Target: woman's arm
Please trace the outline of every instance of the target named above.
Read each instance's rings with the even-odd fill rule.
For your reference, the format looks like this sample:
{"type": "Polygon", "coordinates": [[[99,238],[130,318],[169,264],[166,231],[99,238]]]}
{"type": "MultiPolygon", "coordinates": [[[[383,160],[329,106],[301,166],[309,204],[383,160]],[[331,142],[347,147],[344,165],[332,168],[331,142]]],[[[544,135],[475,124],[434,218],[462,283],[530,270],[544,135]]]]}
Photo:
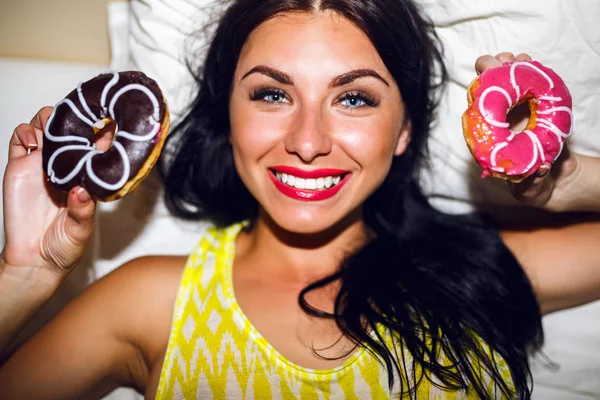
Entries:
{"type": "Polygon", "coordinates": [[[37,276],[38,272],[36,268],[26,267],[21,266],[16,268],[5,263],[3,254],[0,255],[0,367],[6,356],[6,352],[12,342],[20,331],[57,289],[60,283],[60,279],[48,279],[47,281],[37,276]]]}
{"type": "Polygon", "coordinates": [[[564,154],[546,174],[536,176],[519,184],[511,185],[513,192],[518,199],[558,214],[552,215],[553,223],[533,228],[507,229],[503,234],[503,239],[519,261],[532,283],[543,313],[547,313],[584,304],[600,298],[600,158],[585,156],[570,152],[566,145],[564,154]],[[587,214],[571,214],[575,212],[587,212],[587,214]]]}
{"type": "Polygon", "coordinates": [[[510,186],[518,199],[553,212],[561,212],[550,216],[553,222],[533,228],[508,228],[501,234],[505,242],[519,261],[531,282],[543,313],[547,313],[580,305],[600,299],[600,159],[570,152],[565,145],[564,156],[544,175],[536,176],[520,184],[510,186]]]}
{"type": "Polygon", "coordinates": [[[35,336],[21,347],[0,369],[0,391],[2,399],[74,400],[99,398],[120,386],[134,387],[141,391],[145,390],[152,367],[158,363],[168,341],[173,306],[184,261],[179,257],[148,257],[135,260],[119,268],[93,285],[71,303],[54,319],[35,336]]]}
{"type": "Polygon", "coordinates": [[[502,237],[504,241],[520,263],[531,282],[539,302],[542,313],[548,313],[584,304],[595,300],[600,299],[600,215],[579,215],[567,223],[562,223],[533,229],[507,230],[502,232],[502,237]]]}

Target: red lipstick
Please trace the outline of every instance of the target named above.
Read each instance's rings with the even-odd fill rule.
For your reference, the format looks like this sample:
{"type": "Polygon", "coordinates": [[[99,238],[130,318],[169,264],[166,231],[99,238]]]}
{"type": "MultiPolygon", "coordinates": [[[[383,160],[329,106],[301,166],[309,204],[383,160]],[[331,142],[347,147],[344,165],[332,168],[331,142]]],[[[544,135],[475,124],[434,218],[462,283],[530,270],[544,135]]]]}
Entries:
{"type": "Polygon", "coordinates": [[[286,166],[276,166],[269,168],[268,174],[275,186],[280,192],[289,197],[294,199],[308,201],[318,201],[327,199],[337,194],[350,178],[352,174],[348,171],[333,169],[323,169],[308,171],[286,166]],[[322,177],[343,175],[343,179],[336,185],[328,189],[316,190],[310,190],[298,189],[283,183],[277,178],[274,171],[288,174],[300,178],[309,179],[324,178],[322,177]]]}
{"type": "Polygon", "coordinates": [[[314,179],[322,177],[332,176],[336,176],[349,173],[350,171],[345,170],[333,169],[319,169],[310,171],[299,169],[294,167],[286,166],[273,166],[268,169],[276,170],[274,171],[284,173],[298,177],[308,179],[312,178],[314,179]]]}

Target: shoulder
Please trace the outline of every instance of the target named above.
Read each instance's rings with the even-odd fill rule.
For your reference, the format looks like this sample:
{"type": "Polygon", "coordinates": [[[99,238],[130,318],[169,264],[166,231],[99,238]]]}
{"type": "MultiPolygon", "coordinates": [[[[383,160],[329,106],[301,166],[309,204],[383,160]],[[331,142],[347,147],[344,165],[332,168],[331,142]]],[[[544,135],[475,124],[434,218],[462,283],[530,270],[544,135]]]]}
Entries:
{"type": "Polygon", "coordinates": [[[102,308],[112,315],[106,317],[113,320],[116,333],[131,342],[137,344],[149,361],[167,344],[173,309],[182,274],[186,263],[186,256],[149,256],[135,259],[128,262],[94,284],[89,290],[88,298],[104,302],[102,308]]]}
{"type": "Polygon", "coordinates": [[[141,295],[149,295],[153,298],[165,298],[168,287],[176,288],[180,277],[185,265],[186,257],[182,256],[148,256],[134,259],[124,264],[96,282],[88,290],[87,296],[92,297],[100,294],[107,302],[114,302],[137,301],[141,295]]]}
{"type": "Polygon", "coordinates": [[[104,333],[104,337],[109,338],[131,349],[129,358],[122,360],[129,365],[128,369],[132,373],[134,381],[143,381],[147,371],[162,354],[168,343],[173,309],[180,281],[186,262],[186,256],[149,256],[131,260],[97,281],[64,310],[65,318],[72,321],[79,321],[78,325],[85,324],[82,330],[96,330],[104,333]],[[131,354],[135,355],[132,359],[131,354]]]}
{"type": "Polygon", "coordinates": [[[89,324],[95,323],[102,324],[107,328],[114,326],[120,328],[122,333],[131,326],[141,321],[131,318],[132,314],[142,316],[163,306],[171,300],[175,298],[179,279],[185,265],[185,257],[160,257],[154,256],[140,258],[130,261],[95,282],[65,308],[61,314],[63,318],[77,317],[89,324]]]}
{"type": "Polygon", "coordinates": [[[103,287],[105,286],[110,287],[114,290],[118,290],[126,288],[123,294],[132,293],[132,291],[147,291],[152,289],[154,285],[158,285],[163,280],[171,281],[173,280],[178,281],[185,265],[186,260],[186,256],[146,256],[131,260],[124,264],[107,275],[93,285],[103,287]]]}

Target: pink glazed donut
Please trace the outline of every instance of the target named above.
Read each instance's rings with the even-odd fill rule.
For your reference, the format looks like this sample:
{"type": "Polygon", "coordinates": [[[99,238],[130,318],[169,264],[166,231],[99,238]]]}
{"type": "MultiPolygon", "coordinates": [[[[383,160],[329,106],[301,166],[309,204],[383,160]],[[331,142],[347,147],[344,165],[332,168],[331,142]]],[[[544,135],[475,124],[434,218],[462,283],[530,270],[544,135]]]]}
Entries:
{"type": "Polygon", "coordinates": [[[462,116],[463,134],[472,154],[483,170],[482,178],[490,175],[517,183],[535,173],[542,164],[547,162],[552,163],[559,157],[566,139],[572,132],[573,120],[571,95],[562,79],[552,70],[535,61],[506,63],[499,67],[486,70],[468,86],[468,108],[462,116]],[[524,102],[528,103],[531,116],[523,132],[518,133],[510,131],[506,116],[511,109],[524,102]]]}

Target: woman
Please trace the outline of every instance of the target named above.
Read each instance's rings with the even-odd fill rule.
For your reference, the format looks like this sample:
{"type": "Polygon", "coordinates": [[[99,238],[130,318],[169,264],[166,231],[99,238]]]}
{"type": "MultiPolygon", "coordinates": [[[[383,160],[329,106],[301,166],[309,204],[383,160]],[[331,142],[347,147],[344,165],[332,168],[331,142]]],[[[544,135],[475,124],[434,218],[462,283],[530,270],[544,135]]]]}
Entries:
{"type": "MultiPolygon", "coordinates": [[[[548,312],[598,298],[598,284],[584,269],[594,267],[592,247],[576,248],[581,235],[598,232],[597,225],[579,225],[556,232],[503,233],[504,240],[521,261],[527,277],[495,230],[475,216],[452,217],[433,211],[424,200],[415,181],[435,103],[434,65],[441,57],[428,26],[410,0],[356,0],[314,1],[236,0],[225,13],[207,55],[196,101],[172,137],[163,161],[167,203],[175,214],[190,218],[210,218],[216,225],[189,257],[149,257],[132,261],[95,284],[9,359],[0,370],[0,390],[5,398],[74,399],[99,397],[120,385],[133,386],[150,398],[382,398],[413,397],[476,398],[529,397],[527,354],[542,343],[540,311],[548,312]],[[544,245],[564,246],[563,254],[591,254],[578,265],[582,278],[565,283],[561,258],[547,260],[544,245]]],[[[77,262],[92,231],[94,203],[84,189],[72,189],[64,205],[57,207],[45,190],[40,164],[40,135],[51,110],[43,108],[30,123],[16,128],[5,180],[6,243],[0,277],[0,348],[6,349],[12,337],[51,294],[77,262]]],[[[592,177],[597,160],[570,154],[553,181],[541,176],[518,188],[525,198],[553,207],[599,208],[592,177]],[[589,201],[569,200],[568,190],[581,189],[589,201]]],[[[493,67],[512,55],[480,58],[478,70],[493,67]]]]}

